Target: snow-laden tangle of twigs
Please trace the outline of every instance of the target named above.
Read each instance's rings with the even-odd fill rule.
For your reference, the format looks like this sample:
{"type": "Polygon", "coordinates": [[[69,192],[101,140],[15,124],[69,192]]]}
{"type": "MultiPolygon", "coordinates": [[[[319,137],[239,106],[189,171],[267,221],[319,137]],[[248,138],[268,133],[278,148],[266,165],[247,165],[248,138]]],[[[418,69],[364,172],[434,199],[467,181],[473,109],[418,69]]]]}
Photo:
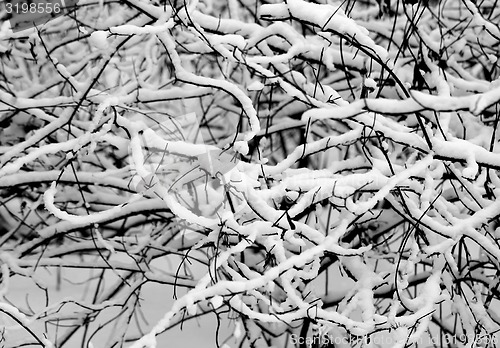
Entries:
{"type": "Polygon", "coordinates": [[[498,282],[500,254],[498,222],[500,189],[498,135],[500,12],[495,1],[444,0],[440,2],[336,1],[306,2],[302,0],[259,2],[246,0],[169,2],[126,0],[121,2],[81,0],[76,11],[34,29],[12,34],[5,23],[0,31],[0,215],[5,229],[0,237],[2,280],[0,311],[24,329],[21,336],[9,335],[10,327],[1,334],[7,341],[24,337],[19,342],[62,346],[83,330],[82,344],[111,347],[135,341],[130,347],[155,347],[156,336],[181,322],[208,313],[236,315],[234,336],[224,341],[229,346],[286,346],[283,340],[334,337],[345,347],[383,335],[391,348],[439,343],[469,347],[485,338],[493,342],[500,325],[498,282]],[[37,273],[37,269],[101,268],[95,290],[84,297],[52,301],[52,291],[37,273]],[[161,321],[144,329],[136,321],[142,286],[152,282],[185,289],[161,321]],[[45,293],[46,303],[35,307],[9,302],[9,283],[19,277],[27,277],[45,293]],[[105,310],[120,307],[110,339],[99,345],[92,338],[113,321],[91,326],[105,310]],[[190,259],[202,263],[207,271],[198,279],[184,271],[190,259]],[[179,123],[195,114],[196,133],[191,140],[179,123]],[[177,263],[168,271],[151,266],[156,259],[170,259],[177,263]],[[77,315],[67,315],[69,304],[77,304],[77,315]],[[45,324],[45,333],[29,328],[40,322],[45,324]]]}

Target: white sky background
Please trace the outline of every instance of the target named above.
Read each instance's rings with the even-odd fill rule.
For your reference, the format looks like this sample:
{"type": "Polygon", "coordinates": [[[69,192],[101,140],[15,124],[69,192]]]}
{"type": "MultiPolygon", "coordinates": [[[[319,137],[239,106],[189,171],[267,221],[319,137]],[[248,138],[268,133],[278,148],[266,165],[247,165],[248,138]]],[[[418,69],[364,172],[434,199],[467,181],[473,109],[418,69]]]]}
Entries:
{"type": "MultiPolygon", "coordinates": [[[[182,331],[179,325],[158,336],[158,347],[215,347],[215,334],[217,326],[217,321],[212,313],[196,319],[185,321],[182,331]]],[[[173,286],[166,285],[149,282],[143,288],[141,292],[142,302],[142,310],[150,325],[155,325],[170,308],[173,302],[173,286]]],[[[88,278],[88,271],[79,269],[68,269],[62,270],[62,277],[71,281],[64,281],[59,291],[56,291],[56,275],[54,271],[52,275],[41,267],[37,273],[50,289],[51,303],[70,297],[81,298],[84,285],[72,285],[71,282],[78,283],[88,278]]],[[[14,277],[10,280],[9,292],[7,298],[15,304],[19,304],[22,309],[26,307],[26,298],[33,309],[45,302],[44,293],[36,288],[28,278],[14,277]]],[[[0,313],[0,325],[12,325],[17,329],[8,332],[7,347],[15,346],[17,342],[22,342],[29,336],[24,329],[10,320],[0,313]]],[[[111,332],[113,325],[112,323],[92,340],[95,348],[101,347],[111,332]]],[[[228,320],[221,320],[219,340],[223,340],[231,334],[234,327],[228,320]]],[[[190,267],[198,278],[206,272],[205,267],[194,262],[190,267]]],[[[82,333],[78,333],[68,342],[67,347],[72,347],[76,344],[81,344],[82,333]]],[[[166,270],[178,266],[173,262],[153,262],[157,266],[163,266],[166,270]]],[[[35,323],[29,327],[39,335],[43,332],[42,327],[35,323]]],[[[109,318],[104,315],[100,315],[96,323],[102,322],[109,318]]],[[[186,292],[181,286],[177,290],[178,297],[186,292]]],[[[102,313],[111,314],[115,310],[109,310],[102,313]]],[[[115,277],[107,277],[109,281],[115,277]]]]}

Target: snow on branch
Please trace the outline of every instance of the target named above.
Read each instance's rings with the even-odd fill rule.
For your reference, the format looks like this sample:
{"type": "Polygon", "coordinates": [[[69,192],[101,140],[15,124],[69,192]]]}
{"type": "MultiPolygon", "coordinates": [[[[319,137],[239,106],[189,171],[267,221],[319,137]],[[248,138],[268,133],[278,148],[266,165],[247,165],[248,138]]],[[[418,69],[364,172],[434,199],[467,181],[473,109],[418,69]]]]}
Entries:
{"type": "Polygon", "coordinates": [[[500,256],[500,153],[498,149],[500,11],[494,0],[477,3],[468,0],[430,1],[224,1],[80,1],[77,10],[25,30],[13,32],[3,10],[0,39],[0,310],[5,329],[0,329],[0,343],[17,346],[162,347],[166,331],[190,321],[215,315],[219,324],[235,332],[217,332],[217,347],[305,347],[314,341],[348,348],[384,340],[383,347],[473,347],[487,339],[493,343],[500,328],[498,279],[500,256]],[[161,311],[162,316],[142,315],[141,310],[151,305],[161,311]],[[152,288],[162,296],[146,296],[152,288]]]}

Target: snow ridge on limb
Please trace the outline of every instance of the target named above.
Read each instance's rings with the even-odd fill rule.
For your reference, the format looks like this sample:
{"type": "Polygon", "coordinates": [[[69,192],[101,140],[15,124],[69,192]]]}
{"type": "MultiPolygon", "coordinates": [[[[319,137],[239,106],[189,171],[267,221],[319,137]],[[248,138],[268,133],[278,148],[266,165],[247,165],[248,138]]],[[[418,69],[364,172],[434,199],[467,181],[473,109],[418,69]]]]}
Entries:
{"type": "Polygon", "coordinates": [[[280,4],[266,4],[261,6],[259,12],[260,16],[264,19],[273,20],[282,20],[292,18],[298,21],[313,25],[322,31],[326,31],[331,30],[337,33],[346,34],[352,39],[372,50],[384,62],[388,60],[389,56],[387,50],[381,46],[376,44],[370,37],[367,29],[357,24],[355,20],[349,18],[341,7],[342,3],[328,4],[318,4],[300,0],[289,0],[280,4]]]}

